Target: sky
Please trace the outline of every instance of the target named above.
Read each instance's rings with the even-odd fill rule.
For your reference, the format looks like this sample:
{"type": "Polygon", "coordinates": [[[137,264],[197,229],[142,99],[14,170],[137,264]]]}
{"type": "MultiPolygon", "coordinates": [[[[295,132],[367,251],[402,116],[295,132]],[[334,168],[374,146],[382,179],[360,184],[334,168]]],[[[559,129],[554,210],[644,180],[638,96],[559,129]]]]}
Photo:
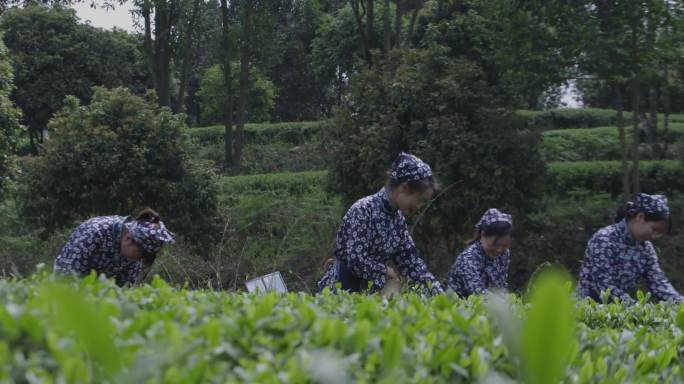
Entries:
{"type": "Polygon", "coordinates": [[[98,27],[106,29],[110,29],[115,26],[130,32],[134,32],[133,18],[130,13],[131,6],[130,2],[127,2],[122,5],[117,5],[114,10],[101,8],[91,8],[89,1],[74,4],[72,8],[76,10],[77,16],[83,21],[89,21],[92,26],[98,27]]]}

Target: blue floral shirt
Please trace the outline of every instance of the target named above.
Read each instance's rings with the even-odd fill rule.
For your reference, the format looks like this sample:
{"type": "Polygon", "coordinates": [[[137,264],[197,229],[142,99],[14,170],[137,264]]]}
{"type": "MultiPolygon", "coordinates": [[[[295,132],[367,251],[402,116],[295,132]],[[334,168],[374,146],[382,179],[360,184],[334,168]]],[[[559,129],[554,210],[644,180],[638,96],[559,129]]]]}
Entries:
{"type": "Polygon", "coordinates": [[[630,295],[635,291],[640,280],[644,280],[652,295],[659,300],[673,300],[679,302],[684,299],[675,289],[668,280],[659,265],[656,252],[651,242],[637,242],[627,227],[627,222],[624,220],[618,223],[605,227],[596,232],[588,243],[585,253],[585,257],[581,265],[578,289],[580,294],[585,297],[591,297],[598,301],[602,292],[610,288],[610,299],[617,298],[630,303],[635,301],[630,295]]]}
{"type": "Polygon", "coordinates": [[[443,292],[439,283],[428,270],[417,249],[408,229],[404,214],[391,205],[387,191],[384,188],[377,193],[359,200],[346,213],[338,230],[333,254],[337,260],[327,270],[318,285],[319,291],[327,287],[334,291],[335,285],[339,280],[339,263],[345,263],[353,274],[358,277],[373,283],[374,290],[381,288],[386,284],[387,274],[386,262],[391,259],[398,267],[399,274],[422,286],[425,294],[435,294],[443,292]]]}
{"type": "Polygon", "coordinates": [[[120,243],[123,226],[128,218],[121,216],[105,216],[93,218],[81,224],[71,235],[54,262],[54,271],[58,273],[72,274],[82,276],[89,274],[91,270],[95,270],[98,274],[103,274],[110,278],[114,278],[118,285],[133,284],[139,281],[142,269],[142,261],[133,261],[122,255],[120,251],[120,243]]]}
{"type": "Polygon", "coordinates": [[[497,257],[493,258],[487,255],[480,241],[475,241],[464,250],[457,258],[453,265],[448,278],[448,287],[463,297],[467,297],[474,294],[485,294],[489,289],[497,288],[506,290],[508,286],[507,280],[509,267],[511,256],[510,250],[507,250],[497,257]]]}

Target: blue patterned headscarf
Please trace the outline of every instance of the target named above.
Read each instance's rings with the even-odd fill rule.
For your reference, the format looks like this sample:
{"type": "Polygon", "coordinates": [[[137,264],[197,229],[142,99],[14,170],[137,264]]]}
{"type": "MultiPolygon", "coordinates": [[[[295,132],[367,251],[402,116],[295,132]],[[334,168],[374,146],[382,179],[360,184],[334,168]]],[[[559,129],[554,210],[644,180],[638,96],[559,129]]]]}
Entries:
{"type": "Polygon", "coordinates": [[[496,222],[505,222],[512,225],[512,215],[504,213],[495,208],[489,208],[483,215],[475,227],[476,229],[481,230],[486,227],[496,222]]]}
{"type": "Polygon", "coordinates": [[[627,209],[628,213],[632,213],[641,212],[666,218],[670,215],[667,196],[661,195],[651,195],[643,193],[638,193],[636,196],[635,202],[628,205],[627,209]]]}
{"type": "Polygon", "coordinates": [[[145,252],[155,254],[159,252],[163,244],[173,243],[175,240],[175,235],[169,231],[167,229],[162,221],[156,223],[150,222],[140,222],[136,220],[124,224],[131,235],[134,242],[143,248],[145,252]]]}
{"type": "Polygon", "coordinates": [[[395,160],[392,166],[390,177],[392,181],[400,183],[413,180],[421,180],[432,176],[433,174],[430,166],[414,155],[402,152],[398,156],[395,160]]]}

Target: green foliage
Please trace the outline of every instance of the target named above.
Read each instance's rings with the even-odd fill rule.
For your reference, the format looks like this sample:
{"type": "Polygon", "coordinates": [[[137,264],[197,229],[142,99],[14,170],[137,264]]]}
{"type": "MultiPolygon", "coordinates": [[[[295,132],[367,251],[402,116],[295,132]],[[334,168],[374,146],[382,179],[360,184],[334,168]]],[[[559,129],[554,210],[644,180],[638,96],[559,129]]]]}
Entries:
{"type": "MultiPolygon", "coordinates": [[[[225,102],[224,80],[223,71],[220,65],[215,65],[206,70],[200,81],[199,89],[196,94],[201,106],[201,123],[206,124],[217,123],[223,121],[223,113],[225,102]]],[[[249,106],[247,122],[261,122],[269,120],[270,112],[273,107],[277,91],[272,82],[255,69],[252,69],[250,75],[249,106]]],[[[239,96],[239,63],[232,63],[233,110],[236,114],[239,96]]]]}
{"type": "Polygon", "coordinates": [[[314,75],[313,47],[313,41],[317,34],[323,16],[322,3],[318,0],[295,1],[289,0],[290,5],[283,1],[284,14],[276,27],[276,39],[278,43],[278,51],[277,60],[269,71],[268,78],[272,80],[278,91],[271,117],[273,121],[298,121],[324,118],[330,111],[332,102],[330,98],[326,98],[326,83],[314,75]]]}
{"type": "Polygon", "coordinates": [[[326,172],[322,171],[307,172],[251,175],[247,176],[226,177],[222,179],[221,186],[224,196],[238,195],[247,192],[253,193],[258,192],[262,192],[279,193],[284,192],[290,195],[299,195],[321,190],[321,186],[325,179],[326,172]]]}
{"type": "MultiPolygon", "coordinates": [[[[570,128],[585,128],[615,125],[617,121],[617,111],[609,109],[579,108],[574,109],[570,108],[561,108],[542,111],[534,113],[531,123],[535,127],[546,130],[570,128]]],[[[625,123],[626,125],[631,117],[631,113],[625,113],[625,123]]]]}
{"type": "MultiPolygon", "coordinates": [[[[490,51],[485,54],[491,60],[489,68],[495,68],[500,83],[511,90],[509,94],[516,104],[532,108],[538,108],[548,103],[544,98],[554,93],[558,96],[558,88],[573,75],[571,69],[583,47],[580,39],[583,20],[581,11],[583,7],[582,2],[575,2],[539,0],[517,1],[500,0],[480,1],[464,1],[468,8],[467,17],[475,22],[470,21],[460,22],[464,24],[485,25],[466,37],[473,44],[480,43],[478,48],[490,51]]],[[[459,23],[458,18],[454,17],[450,19],[459,23]]]]}
{"type": "MultiPolygon", "coordinates": [[[[283,143],[260,145],[247,144],[243,149],[241,168],[241,175],[246,175],[291,172],[300,172],[325,169],[325,164],[319,143],[314,142],[292,147],[283,143]]],[[[225,152],[221,144],[211,144],[197,149],[192,157],[210,161],[218,171],[225,171],[225,152]]]]}
{"type": "Polygon", "coordinates": [[[325,152],[319,142],[309,142],[293,147],[284,144],[254,145],[248,145],[244,148],[242,164],[242,174],[256,174],[286,172],[300,172],[316,170],[321,170],[325,168],[324,156],[325,152]]]}
{"type": "MultiPolygon", "coordinates": [[[[347,87],[344,78],[353,73],[358,60],[357,54],[362,46],[352,12],[348,4],[334,13],[321,16],[320,23],[313,40],[311,57],[312,63],[312,74],[317,81],[326,85],[327,91],[325,100],[326,104],[337,105],[347,87]]],[[[382,24],[376,23],[376,26],[382,24]]]]}
{"type": "MultiPolygon", "coordinates": [[[[55,331],[73,337],[77,348],[81,350],[82,354],[89,357],[92,364],[103,370],[102,375],[106,378],[110,377],[121,368],[122,364],[121,356],[115,347],[113,337],[115,327],[109,320],[106,305],[97,305],[84,299],[79,291],[67,285],[45,282],[37,287],[39,300],[39,305],[43,307],[47,318],[53,326],[55,331]]],[[[58,354],[57,359],[68,366],[68,361],[58,354]]]]}
{"type": "MultiPolygon", "coordinates": [[[[230,382],[339,382],[344,379],[351,382],[438,383],[495,382],[553,380],[544,382],[679,382],[682,373],[677,349],[681,339],[681,311],[668,305],[640,303],[629,308],[614,304],[600,306],[584,300],[571,305],[563,286],[541,291],[530,307],[511,295],[502,300],[513,317],[525,317],[524,327],[548,337],[561,348],[546,357],[560,359],[522,372],[516,369],[517,360],[501,342],[501,331],[480,297],[463,300],[451,295],[427,298],[410,295],[387,301],[378,296],[346,295],[267,294],[262,296],[171,288],[159,278],[148,285],[133,289],[122,289],[91,276],[77,284],[54,282],[39,277],[23,281],[0,281],[0,296],[5,304],[0,309],[1,356],[0,379],[17,382],[28,376],[54,382],[230,382]],[[97,350],[91,349],[105,340],[111,343],[97,350]],[[560,310],[552,301],[561,301],[560,310]]],[[[544,356],[549,344],[535,344],[524,356],[544,356]]]]}
{"type": "Polygon", "coordinates": [[[97,88],[90,106],[80,106],[75,98],[67,99],[67,106],[49,123],[53,134],[45,144],[41,156],[25,159],[19,193],[21,214],[50,231],[94,215],[132,213],[142,207],[149,206],[159,211],[174,231],[198,243],[212,236],[217,210],[217,188],[213,174],[188,159],[185,148],[183,116],[171,114],[167,109],[159,108],[153,100],[145,100],[122,88],[110,90],[97,88]]]}
{"type": "Polygon", "coordinates": [[[400,151],[411,152],[431,164],[445,191],[425,215],[432,227],[422,227],[433,236],[450,236],[472,226],[487,207],[496,206],[521,212],[531,209],[542,191],[541,183],[545,170],[539,151],[540,136],[533,131],[511,127],[508,113],[497,107],[493,89],[481,80],[481,68],[476,63],[449,56],[449,49],[436,46],[426,50],[395,51],[387,62],[375,69],[364,72],[352,80],[353,91],[346,106],[338,112],[326,131],[327,138],[323,145],[331,151],[330,166],[331,187],[340,192],[347,203],[378,190],[384,183],[384,173],[400,151]]]}
{"type": "Polygon", "coordinates": [[[15,86],[14,99],[23,112],[27,125],[36,137],[45,127],[52,115],[62,107],[65,96],[72,95],[86,103],[90,98],[93,86],[104,86],[108,87],[125,86],[141,93],[146,89],[149,81],[142,55],[140,38],[121,31],[107,31],[79,23],[74,10],[60,7],[31,6],[21,9],[12,9],[3,14],[1,27],[4,32],[4,40],[11,53],[15,69],[15,86]]]}
{"type": "MultiPolygon", "coordinates": [[[[617,112],[612,109],[586,108],[559,108],[540,111],[532,110],[517,110],[514,115],[518,124],[520,124],[544,130],[549,130],[577,128],[588,128],[610,126],[615,126],[617,123],[617,112]]],[[[671,123],[684,123],[684,115],[678,114],[670,114],[669,118],[671,123]]],[[[632,113],[628,111],[624,111],[623,116],[627,131],[632,123],[632,113]]],[[[662,123],[664,116],[662,113],[658,115],[658,120],[662,123]]]]}
{"type": "MultiPolygon", "coordinates": [[[[246,140],[246,144],[243,149],[241,168],[241,174],[252,174],[290,172],[297,172],[323,169],[325,167],[324,156],[326,149],[321,145],[319,137],[320,129],[323,123],[319,122],[300,122],[296,123],[247,124],[244,132],[246,140]]],[[[224,135],[224,126],[213,126],[212,127],[194,128],[186,130],[193,142],[198,144],[191,147],[192,158],[211,161],[217,170],[223,170],[225,166],[224,135]]]]}
{"type": "MultiPolygon", "coordinates": [[[[223,237],[212,254],[209,263],[194,263],[205,271],[203,276],[183,276],[181,266],[175,265],[174,258],[160,258],[159,272],[166,276],[167,269],[177,270],[174,282],[187,278],[193,284],[205,284],[208,279],[214,287],[241,288],[244,280],[278,270],[282,273],[290,287],[310,292],[315,291],[315,283],[320,277],[324,260],[328,257],[339,220],[343,213],[340,200],[325,193],[322,188],[325,177],[324,171],[227,177],[221,179],[222,203],[226,211],[223,237]]],[[[182,250],[174,250],[180,260],[186,261],[182,250]]],[[[186,268],[194,274],[199,268],[186,268]]]]}
{"type": "MultiPolygon", "coordinates": [[[[601,128],[571,129],[547,131],[543,133],[543,148],[542,152],[546,161],[569,161],[610,160],[621,159],[621,149],[618,136],[618,131],[617,127],[603,127],[601,128]]],[[[627,142],[631,142],[631,130],[627,130],[626,137],[627,142]]]]}
{"type": "Polygon", "coordinates": [[[10,94],[14,89],[14,77],[7,50],[2,40],[2,35],[0,35],[0,201],[4,197],[9,183],[12,161],[12,156],[16,143],[16,137],[21,126],[20,123],[21,113],[10,99],[10,94]]]}
{"type": "MultiPolygon", "coordinates": [[[[549,164],[549,176],[546,181],[547,191],[553,195],[566,196],[574,190],[579,189],[609,194],[615,197],[621,194],[621,182],[622,178],[621,161],[578,161],[576,162],[555,162],[549,164]]],[[[649,193],[660,193],[673,194],[684,190],[684,167],[679,161],[671,160],[641,162],[639,167],[642,191],[649,193]]]]}
{"type": "MultiPolygon", "coordinates": [[[[313,138],[321,130],[322,122],[284,122],[286,123],[260,124],[246,124],[244,132],[245,142],[249,144],[267,144],[277,142],[282,142],[295,145],[299,145],[313,138]]],[[[225,130],[224,126],[208,126],[210,127],[194,128],[186,130],[190,137],[197,140],[202,145],[210,143],[222,143],[224,139],[224,134],[225,130]]]]}
{"type": "Polygon", "coordinates": [[[48,264],[53,262],[54,255],[50,255],[46,257],[44,248],[47,248],[45,243],[38,240],[39,230],[31,228],[19,217],[14,199],[8,198],[0,202],[0,265],[2,265],[2,269],[0,269],[0,276],[4,277],[11,276],[26,276],[34,272],[38,264],[44,263],[48,264]]]}
{"type": "MultiPolygon", "coordinates": [[[[562,161],[617,160],[621,159],[621,150],[618,129],[614,127],[603,127],[579,129],[567,129],[547,131],[543,133],[543,150],[544,158],[548,161],[562,161]]],[[[662,143],[674,143],[684,135],[684,123],[671,123],[666,133],[661,126],[658,133],[662,143]]],[[[652,149],[644,143],[645,147],[640,149],[640,158],[647,159],[654,156],[652,149]]],[[[631,146],[633,130],[628,127],[625,131],[625,139],[627,144],[631,146]]],[[[643,143],[647,141],[646,132],[640,130],[639,141],[643,143]]],[[[668,145],[672,149],[677,149],[676,146],[668,145]]]]}
{"type": "Polygon", "coordinates": [[[571,297],[572,293],[571,277],[563,272],[546,270],[534,280],[530,300],[531,307],[522,331],[521,343],[524,368],[528,383],[533,384],[555,383],[560,382],[565,375],[566,366],[573,359],[577,349],[577,343],[575,332],[574,302],[571,297]]]}

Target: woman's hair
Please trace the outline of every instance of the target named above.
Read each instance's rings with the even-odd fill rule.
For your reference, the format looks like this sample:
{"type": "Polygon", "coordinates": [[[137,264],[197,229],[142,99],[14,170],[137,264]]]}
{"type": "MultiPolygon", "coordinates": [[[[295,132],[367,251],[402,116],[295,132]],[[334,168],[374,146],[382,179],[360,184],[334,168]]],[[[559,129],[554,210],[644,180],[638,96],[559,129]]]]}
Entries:
{"type": "Polygon", "coordinates": [[[512,226],[510,223],[503,221],[497,221],[476,230],[472,238],[465,242],[468,245],[472,244],[477,241],[481,239],[483,235],[486,237],[495,236],[497,239],[501,237],[510,236],[512,233],[512,226]]]}
{"type": "MultiPolygon", "coordinates": [[[[140,223],[147,223],[158,224],[161,220],[160,215],[155,211],[148,207],[138,213],[136,220],[140,223]]],[[[158,254],[148,252],[144,252],[142,257],[143,265],[146,267],[151,267],[155,260],[158,254]]]]}
{"type": "Polygon", "coordinates": [[[653,212],[648,212],[641,209],[636,205],[632,202],[629,202],[620,206],[619,206],[616,212],[615,221],[617,223],[625,219],[628,221],[632,219],[640,213],[644,214],[645,221],[665,221],[667,224],[667,233],[671,232],[672,226],[672,221],[671,216],[653,212]]]}
{"type": "Polygon", "coordinates": [[[407,180],[403,181],[394,179],[390,177],[391,170],[386,171],[386,179],[387,177],[386,185],[390,191],[394,190],[400,186],[404,183],[407,183],[409,192],[412,193],[421,193],[430,189],[435,191],[439,190],[439,184],[436,178],[433,176],[426,177],[418,180],[407,180]]]}
{"type": "Polygon", "coordinates": [[[137,221],[140,223],[148,222],[149,223],[159,223],[161,220],[160,215],[156,212],[150,208],[148,207],[139,212],[136,218],[136,222],[137,221]]]}

